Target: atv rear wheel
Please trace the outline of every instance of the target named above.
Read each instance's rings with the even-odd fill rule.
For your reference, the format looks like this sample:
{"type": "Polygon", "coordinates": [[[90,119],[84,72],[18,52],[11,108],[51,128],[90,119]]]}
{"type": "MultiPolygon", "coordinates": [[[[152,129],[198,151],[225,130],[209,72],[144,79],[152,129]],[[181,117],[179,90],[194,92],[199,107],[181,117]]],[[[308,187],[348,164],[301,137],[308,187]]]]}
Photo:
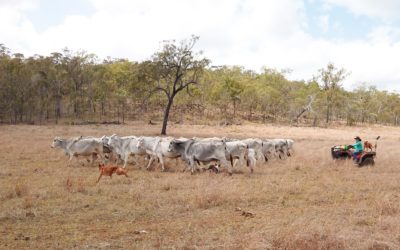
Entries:
{"type": "Polygon", "coordinates": [[[369,165],[373,166],[375,163],[373,158],[372,157],[369,157],[362,159],[360,163],[358,164],[360,168],[361,167],[369,165]]]}

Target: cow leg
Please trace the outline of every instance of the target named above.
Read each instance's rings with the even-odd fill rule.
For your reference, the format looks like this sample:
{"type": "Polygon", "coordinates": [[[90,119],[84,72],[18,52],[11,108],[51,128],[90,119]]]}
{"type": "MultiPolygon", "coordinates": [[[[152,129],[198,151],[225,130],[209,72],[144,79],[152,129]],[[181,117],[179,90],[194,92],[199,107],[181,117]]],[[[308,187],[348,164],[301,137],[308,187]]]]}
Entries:
{"type": "Polygon", "coordinates": [[[128,162],[129,154],[125,154],[124,157],[124,163],[123,168],[126,168],[127,162],[128,162]]]}
{"type": "Polygon", "coordinates": [[[133,154],[133,163],[134,165],[138,165],[137,158],[136,154],[133,154]]]}
{"type": "Polygon", "coordinates": [[[161,165],[162,172],[163,171],[165,171],[164,161],[162,155],[159,155],[158,158],[161,165]]]}
{"type": "Polygon", "coordinates": [[[257,161],[260,161],[265,162],[265,157],[263,153],[262,152],[258,152],[257,154],[256,152],[256,157],[257,161]]]}
{"type": "Polygon", "coordinates": [[[224,158],[226,157],[221,158],[223,157],[220,158],[220,162],[223,166],[224,164],[224,167],[228,169],[229,176],[230,175],[234,174],[233,173],[233,169],[231,164],[229,164],[229,162],[224,158]]]}
{"type": "Polygon", "coordinates": [[[148,155],[144,155],[143,158],[143,164],[146,165],[146,162],[151,159],[149,157],[148,155]]]}
{"type": "Polygon", "coordinates": [[[193,164],[194,162],[193,169],[192,171],[192,167],[191,166],[191,171],[195,172],[194,171],[197,169],[200,169],[201,168],[201,164],[200,161],[196,160],[195,161],[194,159],[193,164]]]}
{"type": "Polygon", "coordinates": [[[77,163],[79,164],[79,161],[77,156],[73,154],[70,154],[69,157],[69,162],[68,166],[70,166],[71,165],[74,158],[75,158],[77,163]]]}
{"type": "Polygon", "coordinates": [[[254,172],[254,168],[255,164],[254,160],[251,160],[250,165],[250,169],[252,174],[254,172]]]}
{"type": "Polygon", "coordinates": [[[184,168],[182,169],[182,173],[185,172],[186,172],[186,170],[191,166],[189,165],[188,167],[188,164],[191,164],[187,161],[184,161],[184,168]]]}
{"type": "Polygon", "coordinates": [[[115,161],[116,165],[119,165],[123,160],[122,156],[119,154],[115,154],[115,161]]]}
{"type": "Polygon", "coordinates": [[[234,169],[239,161],[239,159],[235,158],[233,161],[233,166],[232,166],[234,169]]]}
{"type": "Polygon", "coordinates": [[[152,155],[151,154],[150,159],[147,166],[146,165],[146,169],[149,169],[151,165],[155,159],[156,158],[152,155]]]}
{"type": "Polygon", "coordinates": [[[244,164],[245,156],[244,155],[240,155],[239,159],[238,160],[239,163],[242,167],[244,164]]]}
{"type": "Polygon", "coordinates": [[[71,164],[72,158],[73,160],[73,155],[69,155],[69,158],[67,166],[70,166],[71,164]]]}
{"type": "Polygon", "coordinates": [[[190,168],[192,176],[194,174],[195,166],[196,163],[195,162],[193,158],[190,158],[189,161],[190,168]]]}
{"type": "Polygon", "coordinates": [[[90,156],[93,156],[91,158],[90,165],[93,166],[93,164],[97,158],[97,154],[94,153],[90,156]]]}
{"type": "Polygon", "coordinates": [[[102,163],[105,163],[106,159],[105,155],[102,153],[98,153],[98,155],[102,163]]]}
{"type": "Polygon", "coordinates": [[[255,172],[254,171],[254,169],[257,163],[257,159],[254,157],[250,157],[248,160],[248,166],[250,169],[251,173],[255,172]]]}
{"type": "Polygon", "coordinates": [[[280,157],[281,155],[280,159],[286,159],[285,155],[287,154],[285,152],[282,148],[280,151],[280,157]]]}
{"type": "Polygon", "coordinates": [[[231,176],[233,173],[233,169],[231,165],[228,164],[224,166],[227,166],[229,175],[231,176]]]}

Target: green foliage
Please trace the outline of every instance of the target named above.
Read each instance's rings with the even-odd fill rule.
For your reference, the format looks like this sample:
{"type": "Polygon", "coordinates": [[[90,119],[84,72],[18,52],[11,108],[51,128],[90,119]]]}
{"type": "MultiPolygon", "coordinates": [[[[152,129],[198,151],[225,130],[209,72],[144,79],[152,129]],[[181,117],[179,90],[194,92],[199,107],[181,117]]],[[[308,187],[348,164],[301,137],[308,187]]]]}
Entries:
{"type": "Polygon", "coordinates": [[[265,68],[259,73],[236,66],[208,67],[209,60],[194,52],[193,47],[199,38],[194,37],[183,42],[165,41],[160,50],[153,55],[150,61],[134,62],[124,59],[107,59],[100,62],[96,56],[82,51],[74,52],[67,49],[44,56],[37,55],[27,58],[20,54],[12,54],[6,46],[0,44],[0,123],[57,122],[61,118],[73,119],[104,120],[145,119],[149,117],[162,120],[165,116],[165,109],[169,101],[172,118],[180,121],[189,116],[192,120],[206,119],[225,119],[231,121],[241,119],[262,122],[293,122],[314,124],[318,121],[338,121],[351,125],[355,123],[375,123],[399,125],[400,109],[400,94],[379,90],[374,87],[363,84],[352,91],[344,90],[341,84],[348,75],[346,70],[338,68],[331,63],[319,71],[317,77],[310,81],[289,81],[286,76],[288,72],[265,68]]]}

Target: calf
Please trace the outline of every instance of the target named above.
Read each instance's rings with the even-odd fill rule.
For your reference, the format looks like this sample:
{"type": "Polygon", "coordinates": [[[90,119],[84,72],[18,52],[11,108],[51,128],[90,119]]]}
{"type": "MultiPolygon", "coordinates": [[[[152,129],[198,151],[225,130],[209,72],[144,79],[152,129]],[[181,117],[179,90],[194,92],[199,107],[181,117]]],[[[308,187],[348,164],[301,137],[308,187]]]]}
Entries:
{"type": "Polygon", "coordinates": [[[113,177],[111,176],[115,173],[118,175],[124,175],[127,177],[128,177],[127,172],[127,170],[121,167],[115,166],[106,166],[103,164],[99,164],[99,167],[100,175],[96,183],[98,183],[103,175],[106,176],[110,176],[111,179],[113,177]]]}

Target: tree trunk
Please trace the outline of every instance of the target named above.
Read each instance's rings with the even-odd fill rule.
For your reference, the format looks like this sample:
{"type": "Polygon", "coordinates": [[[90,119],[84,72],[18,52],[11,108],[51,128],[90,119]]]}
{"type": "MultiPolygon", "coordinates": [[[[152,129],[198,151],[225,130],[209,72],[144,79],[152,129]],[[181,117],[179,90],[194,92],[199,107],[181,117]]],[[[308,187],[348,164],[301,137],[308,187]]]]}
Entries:
{"type": "Polygon", "coordinates": [[[365,120],[365,116],[364,111],[363,109],[361,112],[361,123],[363,124],[365,120]]]}
{"type": "Polygon", "coordinates": [[[57,95],[55,99],[55,112],[56,124],[58,124],[58,121],[61,117],[61,96],[59,95],[57,95]]]}
{"type": "Polygon", "coordinates": [[[233,116],[232,123],[235,119],[236,115],[236,100],[233,100],[233,116]]]}
{"type": "Polygon", "coordinates": [[[168,103],[164,112],[163,124],[162,126],[161,135],[166,135],[167,124],[168,122],[170,110],[172,106],[173,102],[173,97],[169,97],[171,98],[168,98],[168,103]]]}
{"type": "Polygon", "coordinates": [[[48,103],[47,101],[46,108],[46,113],[45,118],[47,122],[48,122],[50,115],[50,108],[48,104],[48,103]]]}
{"type": "Polygon", "coordinates": [[[252,105],[250,105],[249,108],[248,120],[251,121],[252,117],[252,105]]]}
{"type": "Polygon", "coordinates": [[[125,121],[125,102],[123,102],[122,105],[122,122],[124,125],[125,121]]]}
{"type": "Polygon", "coordinates": [[[329,103],[327,106],[326,119],[326,123],[329,123],[330,119],[330,110],[331,108],[329,103]]]}
{"type": "Polygon", "coordinates": [[[313,127],[316,127],[317,126],[317,122],[318,120],[317,115],[315,115],[313,121],[313,127]]]}
{"type": "Polygon", "coordinates": [[[120,106],[121,105],[117,104],[117,120],[119,124],[120,120],[120,118],[119,120],[120,116],[120,106]]]}

